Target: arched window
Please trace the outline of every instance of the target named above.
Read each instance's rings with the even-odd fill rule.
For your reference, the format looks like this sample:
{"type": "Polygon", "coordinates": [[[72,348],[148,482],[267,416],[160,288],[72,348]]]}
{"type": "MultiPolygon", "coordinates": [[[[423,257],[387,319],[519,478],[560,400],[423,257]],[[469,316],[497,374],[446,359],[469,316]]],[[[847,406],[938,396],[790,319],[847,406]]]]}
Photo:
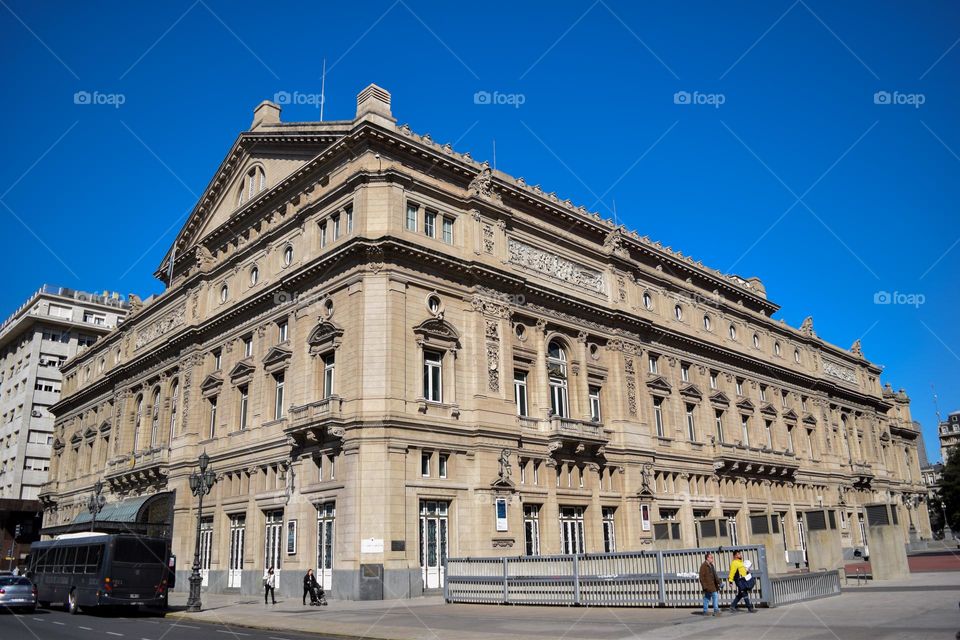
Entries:
{"type": "Polygon", "coordinates": [[[755,333],[753,336],[753,344],[755,348],[760,348],[760,340],[759,335],[755,333]]]}
{"type": "Polygon", "coordinates": [[[548,346],[548,356],[547,360],[550,391],[550,400],[552,415],[560,417],[569,417],[568,391],[567,384],[567,354],[561,343],[557,340],[552,340],[548,346]]]}
{"type": "Polygon", "coordinates": [[[729,327],[729,335],[730,339],[735,340],[736,340],[737,337],[737,333],[736,326],[732,324],[729,327]]]}
{"type": "Polygon", "coordinates": [[[710,316],[708,315],[704,315],[703,320],[703,326],[705,330],[710,331],[711,331],[712,325],[712,321],[710,316]]]}
{"type": "Polygon", "coordinates": [[[794,354],[794,358],[795,362],[799,364],[801,361],[800,351],[795,349],[794,354]]]}
{"type": "Polygon", "coordinates": [[[227,302],[229,291],[228,287],[225,283],[220,290],[219,298],[221,303],[227,302]]]}
{"type": "Polygon", "coordinates": [[[283,252],[283,266],[285,267],[289,266],[292,262],[294,253],[292,245],[287,245],[283,252]]]}
{"type": "Polygon", "coordinates": [[[250,285],[252,286],[257,284],[259,279],[259,269],[255,264],[250,270],[250,285]]]}
{"type": "Polygon", "coordinates": [[[675,305],[675,316],[677,320],[682,320],[683,318],[683,311],[682,307],[678,304],[679,305],[675,305]]]}
{"type": "Polygon", "coordinates": [[[178,399],[179,387],[178,380],[175,379],[172,383],[170,396],[171,400],[168,445],[170,444],[175,436],[178,404],[178,399]]]}
{"type": "Polygon", "coordinates": [[[155,388],[153,396],[151,423],[150,445],[151,449],[156,447],[159,429],[160,396],[160,387],[155,388]]]}
{"type": "Polygon", "coordinates": [[[136,452],[139,446],[139,440],[143,414],[143,395],[137,395],[135,406],[134,430],[133,439],[133,451],[136,452]]]}
{"type": "Polygon", "coordinates": [[[653,310],[653,301],[652,297],[649,292],[644,292],[642,298],[645,309],[649,310],[653,310]]]}
{"type": "Polygon", "coordinates": [[[238,189],[237,207],[245,202],[250,200],[257,194],[265,189],[265,173],[262,167],[257,166],[250,169],[238,189]]]}
{"type": "Polygon", "coordinates": [[[781,354],[781,346],[779,342],[775,342],[774,348],[774,352],[776,356],[780,356],[781,354]]]}

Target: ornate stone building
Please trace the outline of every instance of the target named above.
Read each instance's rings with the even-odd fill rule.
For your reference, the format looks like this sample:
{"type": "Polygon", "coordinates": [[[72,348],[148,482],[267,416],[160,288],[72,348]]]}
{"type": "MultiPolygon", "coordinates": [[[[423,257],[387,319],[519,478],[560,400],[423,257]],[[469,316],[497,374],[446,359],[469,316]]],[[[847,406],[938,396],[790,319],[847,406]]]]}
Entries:
{"type": "Polygon", "coordinates": [[[907,396],[880,386],[881,369],[864,358],[858,343],[847,351],[819,339],[809,318],[798,330],[770,317],[777,311],[759,279],[725,275],[625,228],[395,123],[387,91],[371,85],[360,94],[354,121],[281,123],[279,106],[263,102],[220,166],[156,275],[168,283],[166,291],[65,368],[65,398],[58,404],[52,481],[42,491],[50,533],[83,522],[84,502],[96,478],[106,480],[111,504],[129,504],[126,526],[171,525],[179,570],[188,571],[194,552],[195,503],[186,480],[205,450],[219,479],[205,506],[201,543],[205,582],[211,590],[257,591],[264,566],[279,567],[281,590],[299,594],[299,575],[313,566],[337,598],[403,597],[441,586],[445,556],[653,549],[654,523],[673,520],[685,545],[697,544],[696,517],[727,518],[737,542],[747,543],[750,512],[779,513],[788,550],[803,546],[797,512],[824,504],[839,508],[846,547],[862,545],[861,503],[895,500],[906,506],[903,534],[929,535],[914,430],[907,396]],[[85,373],[100,357],[107,368],[85,373]]]}

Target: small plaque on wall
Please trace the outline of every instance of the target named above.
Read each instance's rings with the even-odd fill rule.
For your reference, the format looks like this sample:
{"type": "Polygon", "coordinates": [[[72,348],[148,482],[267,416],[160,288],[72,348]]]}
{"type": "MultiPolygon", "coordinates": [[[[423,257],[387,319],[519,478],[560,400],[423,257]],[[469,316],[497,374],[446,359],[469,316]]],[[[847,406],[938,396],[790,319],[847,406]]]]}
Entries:
{"type": "Polygon", "coordinates": [[[399,552],[405,551],[405,540],[391,540],[391,551],[396,552],[401,551],[399,552]]]}

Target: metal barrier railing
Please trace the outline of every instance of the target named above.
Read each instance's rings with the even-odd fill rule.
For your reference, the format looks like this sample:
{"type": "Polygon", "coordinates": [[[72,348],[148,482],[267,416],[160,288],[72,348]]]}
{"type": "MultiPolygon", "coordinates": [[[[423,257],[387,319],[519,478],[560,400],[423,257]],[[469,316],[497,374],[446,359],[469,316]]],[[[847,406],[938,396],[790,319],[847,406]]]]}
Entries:
{"type": "Polygon", "coordinates": [[[840,575],[838,570],[833,570],[781,576],[771,579],[770,606],[775,606],[837,595],[841,593],[840,575]]]}
{"type": "MultiPolygon", "coordinates": [[[[472,558],[448,558],[445,567],[444,595],[448,602],[576,605],[601,606],[693,606],[702,604],[702,592],[699,581],[699,568],[707,551],[715,553],[715,565],[722,582],[726,581],[734,551],[742,551],[744,559],[752,562],[752,573],[759,579],[750,597],[755,604],[771,604],[771,579],[767,572],[766,551],[762,544],[732,548],[709,548],[573,555],[472,558]]],[[[726,588],[720,594],[721,603],[729,603],[735,595],[735,588],[726,588]]]]}

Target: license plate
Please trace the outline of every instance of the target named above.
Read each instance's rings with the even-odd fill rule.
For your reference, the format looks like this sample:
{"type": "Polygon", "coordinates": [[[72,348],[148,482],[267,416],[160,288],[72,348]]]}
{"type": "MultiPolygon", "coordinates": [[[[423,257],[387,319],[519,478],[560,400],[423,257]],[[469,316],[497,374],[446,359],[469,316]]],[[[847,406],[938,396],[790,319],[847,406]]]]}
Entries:
{"type": "Polygon", "coordinates": [[[13,597],[12,602],[26,602],[31,601],[30,599],[26,598],[14,598],[13,597]]]}
{"type": "Polygon", "coordinates": [[[140,598],[140,594],[131,594],[130,593],[129,598],[134,599],[138,599],[140,598]]]}

